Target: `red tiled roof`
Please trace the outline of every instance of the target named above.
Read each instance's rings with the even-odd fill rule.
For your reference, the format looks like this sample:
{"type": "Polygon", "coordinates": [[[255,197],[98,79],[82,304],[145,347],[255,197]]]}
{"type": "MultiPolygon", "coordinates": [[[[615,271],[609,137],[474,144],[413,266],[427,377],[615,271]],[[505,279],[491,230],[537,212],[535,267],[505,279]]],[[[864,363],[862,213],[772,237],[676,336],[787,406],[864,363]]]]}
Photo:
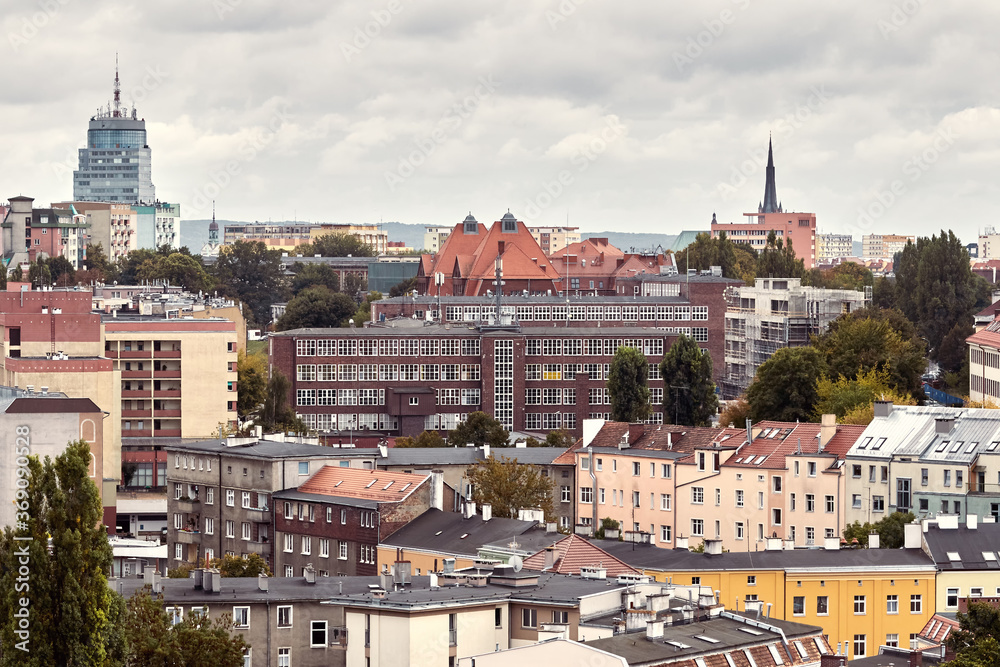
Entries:
{"type": "Polygon", "coordinates": [[[918,636],[929,641],[939,644],[943,643],[950,632],[957,630],[960,626],[957,620],[948,618],[944,616],[935,614],[928,621],[923,628],[918,634],[918,636]]]}
{"type": "Polygon", "coordinates": [[[995,348],[1000,348],[1000,333],[989,331],[985,329],[974,334],[966,339],[966,344],[972,343],[995,348]]]}
{"type": "Polygon", "coordinates": [[[382,502],[396,502],[404,499],[429,477],[415,474],[341,467],[326,465],[305,483],[298,488],[299,492],[345,497],[382,502]]]}
{"type": "MultiPolygon", "coordinates": [[[[752,443],[745,445],[738,454],[722,465],[727,466],[773,469],[783,469],[787,467],[785,457],[798,451],[808,454],[818,453],[818,436],[821,429],[820,424],[765,421],[752,426],[755,432],[760,428],[760,434],[755,437],[752,443]],[[759,462],[760,457],[767,457],[759,462]]],[[[838,425],[836,432],[825,447],[823,451],[842,458],[859,437],[866,427],[857,425],[838,425]]]]}
{"type": "MultiPolygon", "coordinates": [[[[624,574],[641,574],[641,572],[596,546],[587,540],[576,535],[570,535],[550,546],[554,551],[554,565],[549,571],[561,574],[579,574],[581,567],[599,565],[607,570],[608,576],[618,576],[624,574]]],[[[524,559],[523,566],[527,569],[545,571],[546,549],[524,559]]]]}
{"type": "Polygon", "coordinates": [[[977,319],[982,318],[986,318],[993,319],[1000,310],[1000,301],[996,301],[985,308],[980,312],[976,313],[975,318],[977,319]]]}

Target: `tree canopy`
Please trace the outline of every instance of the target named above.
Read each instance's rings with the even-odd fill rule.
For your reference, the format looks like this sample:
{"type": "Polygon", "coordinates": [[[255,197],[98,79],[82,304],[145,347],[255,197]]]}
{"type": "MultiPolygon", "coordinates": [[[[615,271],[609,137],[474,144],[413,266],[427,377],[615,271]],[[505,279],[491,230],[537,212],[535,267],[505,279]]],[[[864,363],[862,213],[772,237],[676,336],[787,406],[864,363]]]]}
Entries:
{"type": "Polygon", "coordinates": [[[795,278],[800,278],[805,275],[804,260],[796,258],[791,238],[788,238],[786,243],[771,230],[768,235],[765,247],[758,254],[755,271],[756,277],[795,278]]]}
{"type": "Polygon", "coordinates": [[[260,408],[267,396],[268,372],[266,355],[260,354],[254,354],[248,355],[245,350],[239,350],[237,364],[238,380],[237,387],[238,391],[237,406],[237,411],[240,418],[245,419],[260,408]]]}
{"type": "Polygon", "coordinates": [[[716,386],[712,378],[713,370],[711,357],[707,351],[703,352],[692,337],[681,335],[670,347],[660,364],[660,371],[664,384],[663,408],[665,421],[672,423],[693,426],[710,426],[713,418],[718,410],[718,398],[715,392],[716,386]]]}
{"type": "Polygon", "coordinates": [[[291,279],[291,290],[293,295],[297,295],[307,288],[315,286],[323,286],[334,292],[340,291],[340,283],[339,274],[330,266],[326,264],[320,264],[295,262],[291,268],[294,274],[291,279]]]}
{"type": "Polygon", "coordinates": [[[466,477],[473,489],[472,500],[478,504],[491,504],[493,516],[507,518],[517,518],[519,509],[542,508],[547,519],[552,516],[552,495],[554,484],[550,478],[543,475],[540,466],[518,463],[516,459],[498,458],[492,455],[484,460],[478,462],[467,469],[466,477]]]}
{"type": "Polygon", "coordinates": [[[816,389],[817,381],[826,373],[826,366],[822,353],[811,347],[781,348],[758,368],[755,376],[745,394],[750,405],[750,415],[754,422],[765,420],[792,421],[809,421],[813,414],[819,397],[816,389]]]}
{"type": "Polygon", "coordinates": [[[720,266],[724,277],[743,280],[752,285],[754,279],[757,257],[756,251],[749,245],[732,242],[724,232],[720,232],[717,238],[707,233],[699,233],[691,244],[673,255],[680,275],[685,275],[688,269],[706,270],[713,266],[720,266]]]}
{"type": "Polygon", "coordinates": [[[848,543],[852,543],[853,539],[857,539],[861,547],[867,548],[870,533],[874,532],[879,535],[879,549],[898,549],[904,546],[905,540],[905,530],[903,526],[914,521],[916,517],[912,512],[892,512],[877,522],[861,524],[858,520],[844,528],[844,538],[848,543]]]}
{"type": "Polygon", "coordinates": [[[246,556],[238,556],[227,554],[222,557],[212,560],[211,567],[219,569],[222,577],[244,578],[253,577],[263,574],[270,577],[272,573],[265,560],[261,555],[253,553],[246,556]]]}
{"type": "Polygon", "coordinates": [[[376,255],[374,248],[360,240],[357,236],[351,234],[338,232],[332,232],[317,237],[309,244],[301,245],[297,249],[300,253],[307,256],[318,254],[324,257],[372,257],[376,255]]]}
{"type": "Polygon", "coordinates": [[[259,421],[265,431],[284,431],[305,432],[306,428],[301,419],[297,417],[294,410],[288,403],[288,397],[291,387],[290,381],[279,370],[275,368],[267,385],[266,395],[261,409],[259,421]]]}
{"type": "Polygon", "coordinates": [[[611,420],[633,423],[643,421],[648,418],[650,410],[650,394],[648,383],[649,365],[643,351],[630,347],[621,346],[617,350],[610,366],[607,388],[611,404],[611,420]]]}
{"type": "Polygon", "coordinates": [[[509,433],[498,420],[484,412],[477,411],[469,414],[464,422],[460,423],[457,427],[449,432],[448,442],[453,445],[464,446],[471,443],[476,446],[489,445],[493,447],[509,447],[509,433]]]}
{"type": "Polygon", "coordinates": [[[314,286],[305,289],[287,303],[285,312],[276,324],[276,330],[281,331],[302,328],[333,328],[345,326],[356,312],[357,304],[345,294],[333,292],[326,287],[314,286]]]}
{"type": "Polygon", "coordinates": [[[824,375],[817,381],[817,390],[818,400],[815,408],[814,421],[819,421],[823,414],[835,414],[840,423],[857,424],[868,424],[874,417],[874,402],[878,400],[888,400],[897,405],[916,404],[915,400],[907,394],[902,394],[890,386],[888,371],[873,368],[867,371],[859,371],[855,378],[847,378],[842,375],[836,380],[824,375]]]}
{"type": "Polygon", "coordinates": [[[221,292],[227,296],[238,299],[247,306],[254,322],[263,327],[271,320],[270,308],[273,303],[284,301],[287,295],[283,273],[280,251],[270,249],[261,241],[236,241],[233,245],[221,247],[218,258],[213,267],[213,272],[221,292]]]}
{"type": "Polygon", "coordinates": [[[432,431],[424,430],[415,437],[408,436],[398,437],[395,440],[395,448],[429,448],[444,447],[448,445],[437,431],[432,431]]]}
{"type": "Polygon", "coordinates": [[[987,602],[970,602],[966,613],[958,612],[956,618],[959,624],[959,630],[949,633],[946,642],[947,647],[964,660],[961,664],[996,665],[1000,664],[1000,649],[997,645],[997,640],[1000,636],[1000,609],[987,602]],[[994,656],[993,662],[980,662],[976,660],[967,660],[975,654],[985,649],[994,656]],[[993,643],[984,646],[984,641],[993,643]]]}

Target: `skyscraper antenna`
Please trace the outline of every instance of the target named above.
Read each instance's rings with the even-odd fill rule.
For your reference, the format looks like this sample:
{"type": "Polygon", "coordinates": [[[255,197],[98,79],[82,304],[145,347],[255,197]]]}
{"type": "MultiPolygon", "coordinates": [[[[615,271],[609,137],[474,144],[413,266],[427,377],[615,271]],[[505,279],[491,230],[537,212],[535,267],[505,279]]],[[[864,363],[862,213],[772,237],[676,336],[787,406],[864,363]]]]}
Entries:
{"type": "Polygon", "coordinates": [[[118,67],[118,55],[116,51],[116,70],[114,84],[114,96],[113,117],[121,117],[120,106],[120,85],[118,67]]]}

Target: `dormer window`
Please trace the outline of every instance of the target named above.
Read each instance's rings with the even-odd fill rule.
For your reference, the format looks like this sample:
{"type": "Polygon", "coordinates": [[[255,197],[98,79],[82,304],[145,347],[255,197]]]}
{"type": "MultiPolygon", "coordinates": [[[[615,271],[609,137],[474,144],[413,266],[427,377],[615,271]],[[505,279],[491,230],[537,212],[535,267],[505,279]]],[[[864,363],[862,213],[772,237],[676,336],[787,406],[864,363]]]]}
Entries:
{"type": "Polygon", "coordinates": [[[503,226],[502,231],[505,233],[515,233],[517,230],[516,221],[512,220],[503,220],[503,226]]]}
{"type": "Polygon", "coordinates": [[[464,234],[478,234],[478,227],[476,222],[472,221],[473,222],[464,222],[464,234]]]}

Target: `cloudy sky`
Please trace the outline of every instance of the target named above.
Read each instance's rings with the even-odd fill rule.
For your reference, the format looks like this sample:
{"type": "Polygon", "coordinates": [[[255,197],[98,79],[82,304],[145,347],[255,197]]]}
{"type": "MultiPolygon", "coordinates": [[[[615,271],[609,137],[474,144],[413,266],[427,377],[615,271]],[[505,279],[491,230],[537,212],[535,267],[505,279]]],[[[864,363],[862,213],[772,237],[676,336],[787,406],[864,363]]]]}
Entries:
{"type": "Polygon", "coordinates": [[[738,221],[762,199],[767,136],[773,132],[779,198],[787,209],[817,213],[820,231],[928,234],[949,227],[967,241],[996,219],[1000,141],[1000,89],[996,85],[1000,3],[987,0],[846,0],[834,3],[751,0],[616,2],[593,0],[399,0],[341,1],[176,0],[166,3],[90,0],[1,0],[0,195],[28,194],[43,202],[69,198],[77,148],[84,146],[88,118],[111,99],[115,52],[119,53],[123,96],[146,119],[158,198],[181,203],[185,219],[209,217],[213,197],[224,219],[455,224],[471,210],[481,221],[497,220],[507,208],[531,224],[570,224],[584,229],[673,233],[706,228],[714,211],[722,221],[738,221]]]}

